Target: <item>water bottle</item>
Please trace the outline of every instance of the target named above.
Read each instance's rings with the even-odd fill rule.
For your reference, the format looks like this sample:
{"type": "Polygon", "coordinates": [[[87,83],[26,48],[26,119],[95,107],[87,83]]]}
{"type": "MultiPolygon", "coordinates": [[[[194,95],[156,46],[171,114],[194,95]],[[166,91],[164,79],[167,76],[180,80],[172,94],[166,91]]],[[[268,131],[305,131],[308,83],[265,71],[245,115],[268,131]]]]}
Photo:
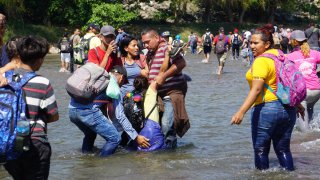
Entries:
{"type": "Polygon", "coordinates": [[[30,138],[29,140],[30,128],[30,124],[26,117],[24,113],[21,113],[20,118],[19,122],[18,120],[16,131],[17,129],[16,140],[16,150],[19,151],[23,150],[24,151],[28,151],[30,149],[29,144],[30,138]]]}

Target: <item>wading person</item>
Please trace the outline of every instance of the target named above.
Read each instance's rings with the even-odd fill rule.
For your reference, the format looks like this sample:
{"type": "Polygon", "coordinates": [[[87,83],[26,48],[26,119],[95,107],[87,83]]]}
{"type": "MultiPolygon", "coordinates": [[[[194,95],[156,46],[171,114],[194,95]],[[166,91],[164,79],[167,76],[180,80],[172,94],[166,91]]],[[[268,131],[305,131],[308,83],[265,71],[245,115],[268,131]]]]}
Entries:
{"type": "MultiPolygon", "coordinates": [[[[85,105],[77,102],[75,99],[71,98],[69,106],[69,118],[84,134],[82,146],[82,153],[92,153],[93,151],[94,144],[97,134],[101,136],[106,141],[99,154],[102,158],[113,154],[120,143],[121,139],[120,135],[117,128],[120,127],[127,133],[131,140],[135,140],[138,145],[144,148],[146,148],[150,146],[147,139],[143,136],[138,135],[138,134],[129,121],[125,115],[122,104],[121,99],[112,99],[106,95],[104,90],[93,102],[85,105]],[[105,116],[102,109],[111,100],[114,108],[115,120],[114,118],[113,123],[109,118],[105,116]]],[[[116,65],[111,71],[111,73],[114,77],[120,87],[125,83],[127,83],[127,73],[124,67],[116,65]]]]}
{"type": "Polygon", "coordinates": [[[147,78],[149,72],[148,67],[146,63],[146,58],[143,54],[139,54],[139,50],[138,43],[137,39],[131,36],[126,36],[128,37],[123,38],[120,43],[120,48],[121,58],[123,66],[126,68],[128,80],[129,83],[126,84],[121,87],[121,91],[122,97],[126,95],[128,93],[133,91],[134,89],[133,84],[134,80],[137,76],[141,75],[147,78]]]}
{"type": "Polygon", "coordinates": [[[304,77],[306,83],[307,93],[306,99],[303,101],[301,103],[307,112],[304,119],[298,118],[298,126],[301,131],[307,131],[310,129],[309,124],[311,120],[312,122],[314,111],[314,107],[315,103],[319,100],[320,96],[320,83],[317,74],[316,70],[317,68],[317,64],[320,64],[320,52],[310,49],[310,48],[307,42],[307,39],[303,31],[296,30],[291,33],[291,44],[293,47],[293,52],[287,55],[288,59],[294,61],[297,67],[304,77]]]}
{"type": "MultiPolygon", "coordinates": [[[[278,51],[272,48],[273,46],[273,39],[272,35],[273,29],[273,25],[269,24],[255,30],[252,36],[250,45],[255,58],[255,59],[251,67],[246,74],[246,78],[249,84],[250,88],[249,94],[240,108],[234,115],[231,122],[233,124],[240,124],[242,121],[246,112],[252,107],[251,114],[251,126],[252,140],[254,152],[255,167],[260,170],[264,170],[269,168],[269,160],[268,156],[270,150],[271,140],[273,143],[274,150],[282,167],[290,171],[294,170],[292,155],[290,149],[290,144],[291,136],[296,119],[296,111],[295,107],[283,105],[275,95],[268,89],[265,87],[270,87],[274,92],[277,88],[275,61],[270,58],[260,56],[268,53],[271,54],[278,55],[278,51]]],[[[296,107],[303,117],[304,109],[301,104],[296,107]]]]}
{"type": "Polygon", "coordinates": [[[171,57],[169,63],[169,68],[164,71],[165,72],[160,71],[161,66],[163,63],[168,52],[168,45],[164,39],[160,37],[158,33],[154,29],[150,29],[142,32],[142,41],[144,45],[148,50],[147,61],[150,68],[149,71],[149,83],[155,80],[158,85],[158,94],[161,98],[164,104],[164,112],[162,116],[161,123],[160,125],[165,136],[165,143],[168,148],[175,148],[177,143],[176,134],[182,137],[188,129],[190,127],[189,120],[185,107],[185,97],[187,90],[187,85],[185,77],[182,73],[183,68],[187,65],[183,57],[178,53],[175,57],[171,57]]]}
{"type": "MultiPolygon", "coordinates": [[[[23,153],[16,159],[8,160],[4,167],[14,179],[48,179],[50,166],[51,151],[51,147],[47,137],[47,124],[58,120],[59,118],[57,105],[53,89],[48,79],[39,75],[37,75],[30,79],[22,88],[24,95],[25,93],[26,109],[26,116],[30,124],[30,136],[31,140],[28,146],[29,150],[24,149],[23,153]]],[[[8,46],[8,54],[13,55],[11,58],[20,58],[19,68],[15,69],[11,78],[17,76],[22,79],[30,73],[34,73],[39,70],[44,60],[45,55],[48,53],[49,45],[46,39],[30,37],[23,37],[17,41],[16,46],[17,48],[18,56],[10,51],[10,48],[14,47],[12,43],[8,46]]]]}

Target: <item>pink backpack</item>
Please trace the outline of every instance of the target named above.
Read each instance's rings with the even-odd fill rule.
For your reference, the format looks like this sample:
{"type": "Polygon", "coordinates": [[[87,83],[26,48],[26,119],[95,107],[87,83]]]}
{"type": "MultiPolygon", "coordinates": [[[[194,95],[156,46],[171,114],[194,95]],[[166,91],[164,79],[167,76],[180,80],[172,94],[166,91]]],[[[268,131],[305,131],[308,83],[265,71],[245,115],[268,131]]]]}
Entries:
{"type": "Polygon", "coordinates": [[[261,55],[261,57],[265,57],[273,59],[275,63],[276,73],[277,88],[275,92],[271,87],[266,84],[265,83],[265,87],[269,89],[271,92],[275,94],[282,103],[283,104],[291,106],[294,106],[298,104],[304,100],[306,96],[306,84],[304,78],[302,74],[296,67],[294,62],[290,60],[284,55],[282,51],[278,50],[279,54],[278,56],[277,56],[273,54],[266,53],[261,55]]]}

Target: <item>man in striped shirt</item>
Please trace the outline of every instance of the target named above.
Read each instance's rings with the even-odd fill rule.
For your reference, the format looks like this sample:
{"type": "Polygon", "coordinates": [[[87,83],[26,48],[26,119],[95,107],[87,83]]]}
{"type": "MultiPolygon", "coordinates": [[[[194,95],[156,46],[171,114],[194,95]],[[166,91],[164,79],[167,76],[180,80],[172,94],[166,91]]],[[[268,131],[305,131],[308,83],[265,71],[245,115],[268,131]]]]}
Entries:
{"type": "Polygon", "coordinates": [[[186,130],[189,128],[189,120],[186,113],[184,99],[187,89],[187,85],[185,77],[182,73],[182,69],[187,65],[183,57],[179,54],[174,57],[171,57],[169,61],[169,67],[163,72],[159,71],[164,61],[166,53],[169,51],[167,42],[162,38],[159,35],[155,30],[151,29],[142,32],[142,41],[144,45],[148,50],[147,60],[150,68],[149,75],[149,83],[155,81],[159,85],[158,92],[163,101],[165,110],[162,117],[161,122],[161,127],[166,139],[165,141],[168,148],[175,148],[177,140],[176,139],[177,132],[180,137],[187,131],[181,132],[179,127],[180,127],[179,123],[184,122],[188,123],[186,130]]]}
{"type": "MultiPolygon", "coordinates": [[[[31,121],[30,124],[35,124],[31,129],[31,135],[30,150],[24,151],[18,159],[8,161],[5,165],[6,170],[11,174],[14,179],[48,179],[50,165],[51,147],[47,138],[47,123],[57,121],[59,118],[57,105],[53,89],[48,79],[39,75],[38,75],[27,82],[22,88],[26,98],[27,111],[26,112],[27,118],[31,121]]],[[[39,70],[43,62],[45,56],[48,52],[49,46],[48,42],[44,38],[24,37],[17,41],[17,50],[21,60],[20,68],[14,70],[14,77],[20,77],[29,72],[34,72],[39,70]]]]}

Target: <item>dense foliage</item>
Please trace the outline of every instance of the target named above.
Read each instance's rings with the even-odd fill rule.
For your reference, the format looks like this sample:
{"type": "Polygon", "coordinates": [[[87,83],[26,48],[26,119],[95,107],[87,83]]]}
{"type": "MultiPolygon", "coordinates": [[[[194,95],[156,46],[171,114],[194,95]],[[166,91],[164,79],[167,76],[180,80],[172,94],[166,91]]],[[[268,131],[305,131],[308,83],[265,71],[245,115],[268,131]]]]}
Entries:
{"type": "Polygon", "coordinates": [[[5,39],[14,35],[18,35],[37,34],[45,37],[51,42],[56,42],[63,32],[72,32],[75,27],[85,29],[87,24],[93,22],[103,25],[108,24],[117,28],[125,25],[130,28],[131,33],[137,33],[148,26],[156,26],[159,31],[169,30],[175,33],[182,33],[182,37],[187,36],[190,31],[202,33],[203,29],[209,27],[216,30],[221,24],[229,31],[235,27],[242,28],[254,27],[256,23],[264,23],[269,22],[277,24],[289,24],[289,26],[300,26],[302,22],[305,28],[310,21],[319,23],[320,0],[49,0],[0,0],[0,12],[6,14],[9,20],[8,26],[5,39]],[[197,26],[190,26],[190,23],[197,23],[197,26]]]}
{"type": "Polygon", "coordinates": [[[150,0],[56,0],[44,1],[42,0],[0,0],[0,11],[3,12],[13,19],[29,23],[51,25],[81,27],[90,22],[95,21],[101,25],[106,24],[111,24],[116,27],[118,27],[133,21],[138,22],[145,22],[145,20],[159,22],[196,22],[201,23],[224,22],[237,22],[241,23],[246,22],[285,22],[296,21],[302,18],[306,18],[317,21],[318,17],[320,4],[319,0],[150,0]]]}

